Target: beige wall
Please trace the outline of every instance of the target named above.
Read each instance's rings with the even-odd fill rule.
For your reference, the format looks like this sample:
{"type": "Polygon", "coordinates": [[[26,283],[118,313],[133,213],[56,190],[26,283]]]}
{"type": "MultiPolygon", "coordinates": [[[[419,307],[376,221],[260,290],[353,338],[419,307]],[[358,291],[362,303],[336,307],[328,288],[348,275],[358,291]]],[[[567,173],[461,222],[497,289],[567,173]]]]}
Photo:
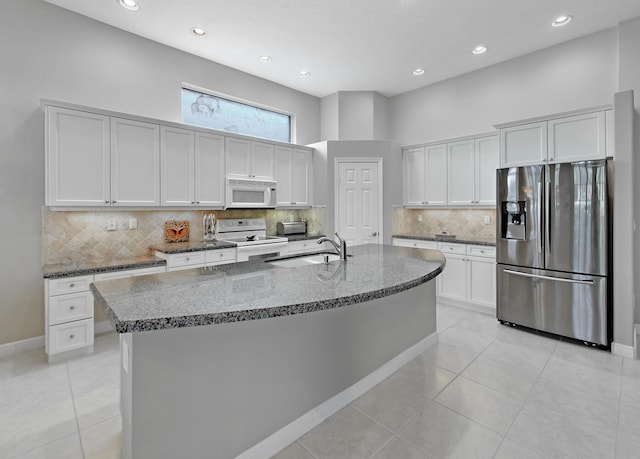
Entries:
{"type": "Polygon", "coordinates": [[[475,240],[496,243],[496,209],[407,209],[400,207],[394,207],[392,226],[394,235],[407,235],[432,237],[446,229],[448,233],[455,235],[457,239],[475,240]],[[489,217],[490,224],[485,224],[485,217],[489,217]]]}
{"type": "Polygon", "coordinates": [[[202,219],[203,214],[211,212],[218,218],[251,218],[261,217],[266,219],[268,234],[276,234],[276,222],[304,219],[308,222],[308,234],[324,234],[325,208],[319,208],[296,210],[236,210],[214,211],[187,210],[177,211],[52,211],[45,207],[43,211],[42,246],[43,252],[43,264],[63,263],[81,260],[100,260],[116,258],[124,258],[148,255],[150,246],[164,244],[164,223],[168,220],[187,220],[190,224],[190,240],[195,241],[200,240],[203,234],[202,219]],[[106,231],[107,220],[111,218],[115,218],[117,223],[117,231],[106,231]],[[128,222],[130,218],[136,218],[138,229],[128,230],[128,222]]]}

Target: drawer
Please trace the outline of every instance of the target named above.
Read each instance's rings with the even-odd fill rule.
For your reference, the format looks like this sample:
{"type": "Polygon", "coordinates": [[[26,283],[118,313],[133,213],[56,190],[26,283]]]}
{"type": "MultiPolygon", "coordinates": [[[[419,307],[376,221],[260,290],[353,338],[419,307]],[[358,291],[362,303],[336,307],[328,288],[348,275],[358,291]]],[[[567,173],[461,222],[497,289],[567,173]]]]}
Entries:
{"type": "Polygon", "coordinates": [[[198,251],[196,252],[191,252],[180,254],[174,254],[169,256],[167,260],[167,268],[172,268],[190,266],[204,265],[205,261],[205,255],[204,251],[198,251]]]}
{"type": "Polygon", "coordinates": [[[94,308],[94,300],[92,292],[82,292],[73,294],[55,296],[49,298],[49,325],[59,324],[84,319],[93,318],[94,308]]]}
{"type": "Polygon", "coordinates": [[[439,243],[439,249],[445,256],[449,253],[453,254],[466,255],[466,247],[464,244],[446,243],[439,243]]]}
{"type": "Polygon", "coordinates": [[[324,244],[317,244],[317,240],[306,240],[304,241],[299,241],[289,242],[287,248],[288,246],[288,252],[292,254],[299,253],[314,251],[319,251],[324,249],[324,244]]]}
{"type": "Polygon", "coordinates": [[[496,248],[491,246],[482,246],[468,245],[467,248],[467,255],[472,256],[480,257],[495,258],[496,256],[496,248]]]}
{"type": "Polygon", "coordinates": [[[209,250],[205,252],[205,265],[236,262],[236,249],[234,248],[227,249],[209,250]]]}
{"type": "Polygon", "coordinates": [[[92,345],[94,340],[94,326],[93,319],[86,319],[69,323],[51,326],[49,330],[49,336],[48,351],[49,355],[81,348],[92,345]]]}
{"type": "Polygon", "coordinates": [[[154,266],[154,267],[134,269],[125,270],[94,274],[95,281],[123,278],[151,274],[162,273],[166,272],[166,266],[154,266]]]}
{"type": "Polygon", "coordinates": [[[393,238],[393,245],[400,246],[417,248],[428,249],[438,249],[438,243],[434,241],[430,241],[407,239],[403,239],[393,238]]]}
{"type": "Polygon", "coordinates": [[[89,291],[91,282],[93,282],[93,275],[87,275],[85,276],[79,276],[56,279],[48,279],[48,295],[51,296],[85,291],[89,291]]]}

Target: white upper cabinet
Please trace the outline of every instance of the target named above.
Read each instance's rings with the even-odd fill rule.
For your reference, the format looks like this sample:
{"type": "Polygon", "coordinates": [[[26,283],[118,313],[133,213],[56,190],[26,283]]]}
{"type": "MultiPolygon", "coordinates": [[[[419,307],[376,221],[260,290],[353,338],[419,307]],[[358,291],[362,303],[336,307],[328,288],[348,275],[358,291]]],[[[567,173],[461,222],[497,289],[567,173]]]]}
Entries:
{"type": "Polygon", "coordinates": [[[46,124],[46,206],[110,206],[110,124],[108,116],[50,106],[45,108],[46,124]]]}
{"type": "Polygon", "coordinates": [[[224,203],[224,137],[192,130],[161,126],[161,167],[162,179],[161,184],[162,206],[189,206],[222,207],[224,203]]]}
{"type": "Polygon", "coordinates": [[[500,151],[499,136],[495,135],[475,139],[474,153],[475,163],[475,204],[482,206],[491,206],[495,205],[496,199],[496,171],[499,167],[499,155],[500,151]]]}
{"type": "Polygon", "coordinates": [[[225,141],[226,159],[226,169],[228,177],[241,178],[251,178],[265,180],[274,180],[274,145],[262,142],[257,142],[236,138],[226,137],[225,141]]]}
{"type": "Polygon", "coordinates": [[[605,115],[604,111],[556,119],[548,120],[548,161],[552,163],[594,159],[602,159],[606,157],[606,138],[605,115]]]}
{"type": "Polygon", "coordinates": [[[160,131],[161,147],[161,204],[168,206],[190,206],[195,204],[195,133],[189,130],[163,126],[160,131]]]}
{"type": "Polygon", "coordinates": [[[448,182],[448,205],[469,205],[475,203],[475,174],[474,141],[472,139],[458,142],[450,143],[447,146],[448,155],[447,160],[448,182]]]}
{"type": "Polygon", "coordinates": [[[567,116],[558,116],[546,120],[501,127],[501,167],[511,167],[524,165],[567,162],[587,160],[602,159],[613,155],[611,126],[612,122],[609,109],[567,116]]]}
{"type": "Polygon", "coordinates": [[[223,136],[200,132],[195,132],[195,193],[196,205],[206,207],[221,207],[224,205],[225,176],[225,157],[224,153],[225,143],[225,139],[223,136]]]}
{"type": "Polygon", "coordinates": [[[277,182],[277,207],[309,207],[312,203],[311,199],[312,175],[312,152],[307,150],[293,148],[281,146],[275,146],[275,178],[277,182]]]}
{"type": "Polygon", "coordinates": [[[495,206],[495,192],[496,170],[499,166],[499,144],[498,135],[460,141],[448,144],[448,205],[483,206],[495,206]]]}
{"type": "Polygon", "coordinates": [[[501,167],[511,167],[538,163],[546,161],[547,155],[547,121],[508,127],[500,130],[501,142],[501,167]]]}
{"type": "Polygon", "coordinates": [[[446,172],[447,162],[447,149],[445,144],[403,149],[403,185],[404,205],[408,207],[440,206],[447,204],[447,176],[446,172]]]}
{"type": "Polygon", "coordinates": [[[160,205],[160,164],[159,125],[112,117],[111,122],[111,204],[118,206],[155,206],[160,205]]]}

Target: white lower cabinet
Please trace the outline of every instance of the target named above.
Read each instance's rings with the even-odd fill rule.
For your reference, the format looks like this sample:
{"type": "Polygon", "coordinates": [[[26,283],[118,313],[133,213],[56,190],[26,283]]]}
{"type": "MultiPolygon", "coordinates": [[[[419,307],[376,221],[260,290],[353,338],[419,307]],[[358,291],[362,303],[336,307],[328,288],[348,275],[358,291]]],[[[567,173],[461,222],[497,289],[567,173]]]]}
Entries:
{"type": "Polygon", "coordinates": [[[335,248],[327,242],[320,244],[317,243],[317,239],[308,239],[310,240],[290,241],[287,246],[288,254],[293,255],[302,253],[315,252],[325,250],[332,250],[335,248]]]}
{"type": "Polygon", "coordinates": [[[427,241],[415,239],[393,238],[392,243],[397,246],[440,250],[446,259],[446,264],[442,273],[437,279],[437,297],[440,302],[463,306],[471,306],[483,311],[494,313],[496,302],[496,270],[495,261],[496,251],[495,247],[444,242],[427,241]]]}
{"type": "Polygon", "coordinates": [[[227,248],[229,249],[207,250],[203,250],[181,253],[169,254],[158,251],[155,252],[155,256],[165,259],[167,263],[167,272],[208,266],[212,266],[224,264],[233,263],[237,261],[236,248],[227,248]]]}
{"type": "Polygon", "coordinates": [[[72,351],[89,353],[93,351],[94,333],[94,298],[89,286],[94,281],[127,277],[163,272],[167,269],[163,266],[109,272],[44,280],[45,290],[45,350],[50,361],[54,361],[59,357],[67,355],[72,351]]]}

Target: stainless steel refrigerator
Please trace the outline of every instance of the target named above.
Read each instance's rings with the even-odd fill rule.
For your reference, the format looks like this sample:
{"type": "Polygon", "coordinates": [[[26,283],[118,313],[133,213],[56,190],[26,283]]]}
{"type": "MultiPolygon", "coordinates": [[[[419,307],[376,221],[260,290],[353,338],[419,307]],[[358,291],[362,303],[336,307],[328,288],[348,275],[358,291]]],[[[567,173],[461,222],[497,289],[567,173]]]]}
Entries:
{"type": "Polygon", "coordinates": [[[506,168],[497,170],[497,318],[502,322],[526,327],[572,338],[607,348],[611,341],[609,296],[608,289],[610,271],[609,252],[610,224],[608,190],[609,169],[606,160],[506,168]]]}

